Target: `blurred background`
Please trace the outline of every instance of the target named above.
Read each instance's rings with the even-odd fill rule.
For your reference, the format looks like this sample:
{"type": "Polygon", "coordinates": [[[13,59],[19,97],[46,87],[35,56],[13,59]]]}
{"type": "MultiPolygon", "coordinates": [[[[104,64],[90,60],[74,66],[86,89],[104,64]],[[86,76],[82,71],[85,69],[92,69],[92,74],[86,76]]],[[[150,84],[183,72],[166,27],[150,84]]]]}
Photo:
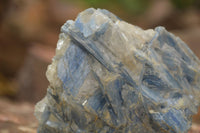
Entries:
{"type": "MultiPolygon", "coordinates": [[[[47,67],[51,62],[51,58],[54,56],[60,28],[68,19],[75,19],[78,13],[89,7],[102,8],[109,10],[124,20],[132,24],[137,25],[145,29],[154,28],[157,26],[164,26],[168,30],[178,36],[185,41],[198,57],[200,57],[200,0],[0,0],[0,133],[19,132],[36,132],[37,122],[33,116],[34,104],[41,99],[45,95],[48,82],[45,75],[47,67]]],[[[196,115],[194,118],[193,130],[198,130],[198,124],[200,121],[200,115],[196,115]]]]}

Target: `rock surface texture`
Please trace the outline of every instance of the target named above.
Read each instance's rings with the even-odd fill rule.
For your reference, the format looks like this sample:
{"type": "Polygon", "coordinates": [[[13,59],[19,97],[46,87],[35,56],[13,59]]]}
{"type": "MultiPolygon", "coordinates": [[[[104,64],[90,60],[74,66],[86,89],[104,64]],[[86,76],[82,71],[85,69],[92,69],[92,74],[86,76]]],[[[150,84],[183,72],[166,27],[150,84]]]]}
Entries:
{"type": "Polygon", "coordinates": [[[90,8],[80,13],[75,21],[69,20],[62,26],[60,36],[57,45],[56,54],[48,68],[47,73],[47,77],[50,83],[48,88],[46,97],[36,105],[35,114],[39,122],[38,132],[41,133],[155,133],[159,132],[182,133],[187,132],[191,124],[191,116],[196,113],[199,104],[200,88],[200,61],[182,40],[167,31],[162,27],[158,27],[153,30],[143,30],[138,27],[125,22],[106,10],[90,8]]]}

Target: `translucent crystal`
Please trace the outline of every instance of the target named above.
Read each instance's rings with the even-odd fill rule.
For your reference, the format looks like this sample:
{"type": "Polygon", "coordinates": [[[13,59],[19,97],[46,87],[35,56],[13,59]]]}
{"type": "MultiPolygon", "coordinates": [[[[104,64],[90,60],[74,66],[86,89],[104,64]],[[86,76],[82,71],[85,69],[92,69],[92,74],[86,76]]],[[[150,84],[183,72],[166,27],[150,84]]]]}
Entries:
{"type": "Polygon", "coordinates": [[[187,132],[191,124],[191,116],[196,113],[199,104],[200,88],[200,61],[193,53],[184,42],[167,31],[162,27],[158,27],[153,30],[144,30],[138,27],[125,22],[106,10],[90,8],[80,13],[75,21],[69,20],[62,26],[59,40],[57,45],[56,54],[48,68],[47,73],[47,77],[50,83],[48,88],[46,97],[36,105],[35,114],[39,122],[38,132],[43,133],[49,132],[54,133],[59,132],[90,133],[141,133],[168,132],[172,133],[177,132],[187,132]]]}

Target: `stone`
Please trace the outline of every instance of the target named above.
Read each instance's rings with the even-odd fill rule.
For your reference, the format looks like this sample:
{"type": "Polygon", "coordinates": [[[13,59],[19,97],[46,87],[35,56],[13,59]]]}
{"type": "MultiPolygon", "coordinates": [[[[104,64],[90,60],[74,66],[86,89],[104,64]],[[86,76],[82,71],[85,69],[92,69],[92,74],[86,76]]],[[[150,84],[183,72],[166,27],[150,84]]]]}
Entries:
{"type": "Polygon", "coordinates": [[[58,133],[62,132],[69,133],[146,133],[162,133],[166,132],[173,133],[177,132],[186,133],[190,128],[192,115],[196,113],[199,105],[200,91],[200,61],[183,41],[179,38],[170,33],[164,27],[157,27],[153,30],[144,30],[136,26],[127,23],[108,11],[103,9],[96,9],[90,8],[80,13],[75,21],[69,20],[61,27],[61,31],[57,45],[56,54],[52,60],[52,64],[48,66],[46,74],[47,78],[50,83],[46,96],[35,106],[35,114],[39,122],[38,133],[58,133]]]}

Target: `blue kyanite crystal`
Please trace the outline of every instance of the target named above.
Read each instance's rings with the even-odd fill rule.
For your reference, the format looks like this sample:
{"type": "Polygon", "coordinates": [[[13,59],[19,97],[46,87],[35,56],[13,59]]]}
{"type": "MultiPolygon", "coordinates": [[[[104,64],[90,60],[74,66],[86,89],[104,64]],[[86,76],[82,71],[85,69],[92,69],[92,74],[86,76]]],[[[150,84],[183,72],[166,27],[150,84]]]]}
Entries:
{"type": "Polygon", "coordinates": [[[75,21],[69,20],[62,26],[61,31],[60,38],[57,45],[56,54],[48,68],[47,73],[47,77],[50,83],[48,88],[46,97],[37,104],[35,114],[39,122],[38,133],[59,133],[63,132],[68,133],[160,133],[165,132],[174,133],[178,132],[182,133],[187,132],[191,125],[191,116],[196,113],[199,104],[200,92],[200,61],[182,40],[167,31],[162,27],[158,27],[153,30],[145,30],[127,23],[121,20],[107,10],[97,9],[97,10],[90,8],[80,13],[75,21]]]}

